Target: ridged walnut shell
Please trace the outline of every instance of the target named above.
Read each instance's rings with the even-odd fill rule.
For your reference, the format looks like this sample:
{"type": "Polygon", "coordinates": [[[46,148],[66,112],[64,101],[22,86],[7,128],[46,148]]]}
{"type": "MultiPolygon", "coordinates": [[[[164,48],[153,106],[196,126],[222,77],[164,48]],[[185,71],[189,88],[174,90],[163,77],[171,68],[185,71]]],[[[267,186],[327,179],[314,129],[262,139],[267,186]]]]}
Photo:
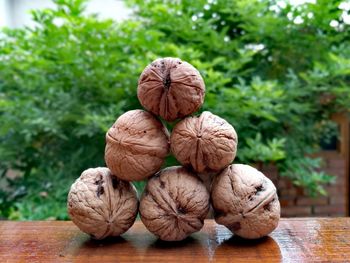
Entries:
{"type": "Polygon", "coordinates": [[[256,239],[267,235],[273,231],[278,225],[280,217],[280,205],[275,187],[271,180],[254,168],[250,166],[241,164],[232,164],[223,171],[214,179],[211,190],[211,199],[214,210],[216,223],[227,226],[233,233],[241,237],[249,239],[256,239]]]}
{"type": "Polygon", "coordinates": [[[197,111],[203,103],[205,94],[205,84],[198,70],[192,66],[192,65],[177,58],[159,58],[154,61],[144,69],[139,79],[137,93],[138,98],[143,107],[149,111],[161,117],[167,121],[172,121],[189,115],[197,111]]]}
{"type": "Polygon", "coordinates": [[[191,234],[198,231],[202,228],[204,221],[209,209],[209,194],[202,182],[197,176],[186,169],[178,166],[179,167],[170,167],[161,171],[149,180],[140,201],[140,213],[142,221],[148,230],[163,240],[168,241],[177,241],[182,240],[191,234]]]}
{"type": "Polygon", "coordinates": [[[142,110],[131,110],[120,116],[109,130],[106,135],[105,161],[109,169],[120,179],[128,181],[137,181],[142,180],[158,172],[169,152],[169,136],[168,132],[161,122],[150,113],[142,110]]]}
{"type": "Polygon", "coordinates": [[[111,236],[119,236],[128,230],[134,223],[138,210],[138,202],[136,190],[131,183],[117,179],[108,168],[92,168],[84,171],[81,175],[73,184],[68,195],[68,200],[67,205],[70,218],[81,230],[96,239],[102,239],[111,236]]]}
{"type": "Polygon", "coordinates": [[[236,154],[238,139],[235,129],[225,120],[205,110],[200,116],[192,117],[188,117],[178,123],[174,128],[171,135],[170,141],[172,153],[181,164],[185,166],[191,166],[197,173],[208,172],[216,172],[221,170],[228,166],[234,159],[236,154]]]}

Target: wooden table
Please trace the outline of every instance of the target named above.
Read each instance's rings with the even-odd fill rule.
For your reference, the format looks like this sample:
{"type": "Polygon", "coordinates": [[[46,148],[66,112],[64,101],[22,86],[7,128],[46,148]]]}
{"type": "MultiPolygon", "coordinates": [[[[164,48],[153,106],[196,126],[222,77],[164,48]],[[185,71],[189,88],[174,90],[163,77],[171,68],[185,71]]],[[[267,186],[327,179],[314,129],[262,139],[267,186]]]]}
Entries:
{"type": "Polygon", "coordinates": [[[163,242],[158,240],[146,230],[139,220],[130,230],[121,237],[103,241],[90,240],[89,236],[79,231],[77,227],[71,222],[63,221],[47,221],[25,222],[0,221],[0,262],[133,262],[145,261],[158,263],[163,262],[245,262],[249,261],[272,262],[350,262],[350,218],[295,218],[281,220],[278,228],[269,236],[260,240],[250,241],[243,240],[233,236],[225,227],[218,225],[212,220],[206,220],[203,230],[182,242],[163,242]]]}

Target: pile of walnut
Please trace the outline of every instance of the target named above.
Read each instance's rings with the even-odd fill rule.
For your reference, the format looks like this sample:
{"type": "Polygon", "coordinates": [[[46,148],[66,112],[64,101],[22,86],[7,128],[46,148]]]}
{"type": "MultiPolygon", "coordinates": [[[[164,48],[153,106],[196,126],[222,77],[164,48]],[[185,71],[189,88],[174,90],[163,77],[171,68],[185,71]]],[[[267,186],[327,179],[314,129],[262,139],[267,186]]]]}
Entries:
{"type": "Polygon", "coordinates": [[[156,60],[146,67],[139,79],[137,93],[139,101],[146,110],[131,110],[120,116],[106,134],[105,162],[108,168],[98,168],[85,170],[72,186],[68,196],[68,212],[74,223],[83,231],[98,239],[122,234],[132,226],[139,210],[142,221],[148,230],[163,240],[172,241],[182,240],[202,228],[211,203],[213,207],[216,222],[224,225],[235,234],[244,238],[253,239],[266,236],[277,227],[280,216],[280,206],[275,187],[271,181],[255,168],[240,164],[231,164],[235,158],[238,139],[234,128],[225,120],[209,112],[204,112],[197,116],[189,116],[198,110],[204,102],[205,84],[200,74],[192,65],[177,58],[164,58],[156,60]],[[139,203],[135,189],[130,181],[149,179],[139,203]],[[171,167],[160,170],[170,151],[183,166],[171,167]],[[180,119],[173,128],[171,135],[158,117],[170,122],[180,119]],[[202,180],[211,182],[214,177],[208,191],[202,180]]]}

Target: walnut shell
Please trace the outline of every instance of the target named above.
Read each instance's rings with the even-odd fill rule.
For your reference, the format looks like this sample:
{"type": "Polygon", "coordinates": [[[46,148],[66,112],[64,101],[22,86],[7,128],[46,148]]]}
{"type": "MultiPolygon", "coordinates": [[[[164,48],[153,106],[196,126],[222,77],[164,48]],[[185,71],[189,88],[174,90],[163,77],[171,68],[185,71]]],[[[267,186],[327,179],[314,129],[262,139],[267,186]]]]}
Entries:
{"type": "Polygon", "coordinates": [[[188,117],[177,124],[174,128],[171,135],[170,142],[172,151],[177,160],[183,165],[187,166],[190,165],[197,173],[208,172],[216,172],[221,170],[230,164],[234,159],[236,155],[237,145],[238,140],[237,135],[233,127],[225,120],[205,110],[200,116],[194,117],[188,117]]]}
{"type": "Polygon", "coordinates": [[[139,79],[137,93],[138,98],[143,107],[167,121],[174,121],[174,120],[191,114],[197,111],[203,103],[205,94],[205,84],[199,72],[192,65],[177,58],[161,58],[157,59],[145,68],[139,79]]]}
{"type": "Polygon", "coordinates": [[[215,219],[217,223],[224,225],[228,228],[235,234],[241,237],[249,239],[256,239],[267,235],[277,227],[280,217],[280,205],[275,187],[271,180],[254,168],[250,166],[241,164],[233,164],[228,167],[215,178],[212,185],[211,194],[211,199],[215,214],[215,219]]]}
{"type": "Polygon", "coordinates": [[[81,175],[73,184],[69,192],[67,205],[69,215],[73,222],[84,232],[91,235],[94,239],[102,239],[111,236],[119,236],[130,228],[134,223],[138,210],[138,202],[136,190],[132,184],[128,182],[120,180],[113,175],[108,168],[92,168],[84,171],[81,175]]]}
{"type": "Polygon", "coordinates": [[[142,180],[156,173],[161,167],[165,159],[169,152],[169,136],[168,132],[161,122],[150,113],[142,110],[131,110],[120,116],[109,130],[106,135],[105,161],[109,169],[120,179],[130,181],[135,181],[142,180]]]}
{"type": "Polygon", "coordinates": [[[163,240],[170,241],[177,241],[185,239],[189,235],[201,229],[209,209],[209,194],[202,182],[197,176],[182,167],[178,166],[176,167],[170,167],[162,170],[149,180],[140,201],[140,213],[142,221],[148,230],[163,240]]]}

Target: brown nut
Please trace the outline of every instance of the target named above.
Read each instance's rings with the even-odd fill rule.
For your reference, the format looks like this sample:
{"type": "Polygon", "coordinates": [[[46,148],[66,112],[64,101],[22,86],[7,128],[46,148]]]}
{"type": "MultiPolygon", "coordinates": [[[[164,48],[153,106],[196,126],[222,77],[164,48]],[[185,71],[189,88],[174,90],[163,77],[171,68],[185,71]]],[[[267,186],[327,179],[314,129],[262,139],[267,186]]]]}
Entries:
{"type": "Polygon", "coordinates": [[[148,230],[163,240],[170,241],[177,241],[185,239],[189,235],[201,229],[209,209],[209,194],[202,182],[197,176],[181,166],[176,167],[170,167],[162,170],[149,180],[140,201],[140,213],[142,221],[148,230]]]}
{"type": "Polygon", "coordinates": [[[175,119],[184,117],[193,113],[199,109],[203,103],[205,94],[205,84],[199,72],[192,65],[177,58],[159,58],[154,61],[144,69],[139,79],[138,86],[137,95],[140,102],[144,108],[153,113],[160,116],[167,121],[174,121],[175,119]]]}
{"type": "Polygon", "coordinates": [[[102,239],[111,236],[119,236],[130,228],[134,223],[138,210],[138,202],[136,190],[132,184],[128,182],[120,180],[113,175],[108,168],[92,168],[84,171],[81,175],[73,184],[68,195],[68,200],[67,204],[69,216],[74,223],[84,232],[91,235],[94,239],[102,239]]]}
{"type": "Polygon", "coordinates": [[[171,135],[170,142],[172,151],[177,160],[183,165],[187,166],[190,165],[197,172],[220,171],[231,163],[234,159],[236,155],[237,145],[238,140],[237,135],[233,127],[225,120],[205,110],[200,116],[194,117],[188,117],[177,124],[174,128],[171,135]]]}
{"type": "Polygon", "coordinates": [[[142,180],[156,173],[161,167],[169,151],[169,137],[168,132],[161,122],[155,118],[152,114],[142,110],[131,110],[120,116],[109,130],[106,135],[105,161],[109,169],[119,178],[123,180],[132,181],[142,180]]]}
{"type": "Polygon", "coordinates": [[[260,172],[251,166],[240,164],[233,164],[228,167],[215,178],[212,185],[211,194],[211,199],[215,214],[215,219],[217,223],[224,225],[228,228],[235,234],[241,237],[249,239],[256,239],[267,235],[277,227],[280,217],[280,205],[275,187],[270,179],[266,177],[260,172]]]}

